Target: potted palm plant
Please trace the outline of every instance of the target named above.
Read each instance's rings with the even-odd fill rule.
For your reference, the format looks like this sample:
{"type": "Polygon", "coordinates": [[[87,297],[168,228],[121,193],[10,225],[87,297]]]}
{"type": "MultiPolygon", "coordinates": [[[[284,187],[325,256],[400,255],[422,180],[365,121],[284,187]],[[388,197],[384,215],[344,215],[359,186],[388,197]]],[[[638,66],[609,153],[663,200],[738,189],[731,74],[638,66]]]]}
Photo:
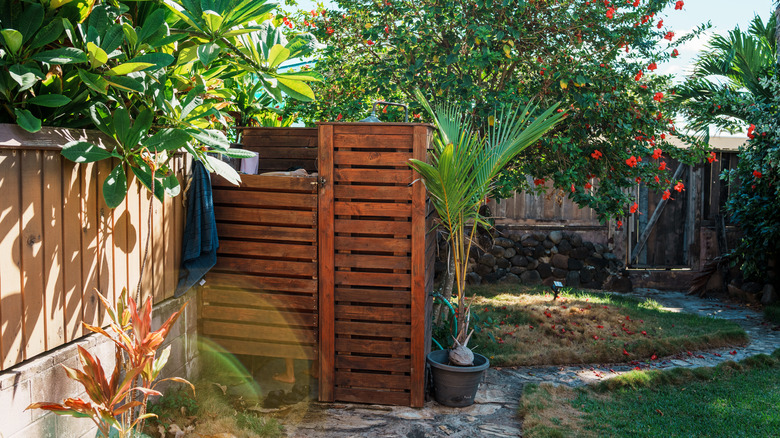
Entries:
{"type": "Polygon", "coordinates": [[[420,91],[416,89],[415,94],[432,118],[437,129],[434,139],[430,163],[412,159],[409,164],[419,175],[430,195],[431,201],[438,214],[438,225],[444,231],[454,257],[457,307],[452,349],[432,351],[427,358],[433,377],[435,400],[441,404],[458,407],[472,405],[483,371],[489,367],[488,359],[471,351],[467,345],[473,331],[469,331],[470,321],[470,307],[465,295],[465,277],[474,234],[478,225],[490,228],[490,223],[478,213],[491,191],[493,182],[500,171],[523,150],[537,141],[563,118],[564,114],[556,112],[557,104],[536,116],[537,108],[533,103],[525,107],[505,108],[491,118],[483,133],[477,130],[469,116],[461,114],[455,106],[450,104],[431,106],[420,91]]]}

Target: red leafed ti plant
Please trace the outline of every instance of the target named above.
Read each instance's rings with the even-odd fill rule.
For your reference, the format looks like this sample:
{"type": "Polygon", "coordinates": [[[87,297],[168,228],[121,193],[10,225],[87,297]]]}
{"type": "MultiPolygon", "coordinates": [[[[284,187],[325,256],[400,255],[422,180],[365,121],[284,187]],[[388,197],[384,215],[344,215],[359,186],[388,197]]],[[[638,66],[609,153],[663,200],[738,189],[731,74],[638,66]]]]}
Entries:
{"type": "Polygon", "coordinates": [[[155,415],[146,412],[146,403],[150,395],[162,395],[155,388],[161,381],[170,380],[188,384],[194,390],[194,386],[185,379],[175,377],[157,380],[170,355],[170,345],[157,354],[160,347],[186,305],[173,314],[154,332],[151,328],[152,300],[148,298],[139,315],[136,302],[124,289],[115,306],[111,305],[105,297],[96,292],[107,309],[110,320],[109,326],[111,333],[102,328],[83,323],[88,330],[104,335],[114,342],[116,359],[114,370],[109,380],[100,361],[79,345],[78,352],[82,370],[76,370],[63,365],[68,377],[77,381],[84,386],[89,402],[78,398],[68,398],[62,403],[40,402],[31,404],[27,409],[45,409],[57,414],[91,419],[97,426],[101,435],[107,438],[117,436],[121,438],[132,437],[135,430],[142,430],[144,420],[155,415]]]}

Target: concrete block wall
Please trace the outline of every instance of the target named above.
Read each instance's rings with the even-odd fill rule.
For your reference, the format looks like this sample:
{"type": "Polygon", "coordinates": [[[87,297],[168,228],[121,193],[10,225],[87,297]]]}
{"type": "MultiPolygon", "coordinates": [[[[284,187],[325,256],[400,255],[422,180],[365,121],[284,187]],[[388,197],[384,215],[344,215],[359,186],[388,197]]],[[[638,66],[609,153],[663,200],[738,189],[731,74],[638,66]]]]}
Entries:
{"type": "MultiPolygon", "coordinates": [[[[94,438],[97,429],[90,419],[61,416],[42,410],[24,410],[30,403],[46,401],[60,403],[67,397],[87,398],[82,386],[67,377],[61,365],[80,369],[77,353],[77,346],[81,346],[99,359],[109,377],[114,367],[115,353],[114,344],[102,335],[92,334],[71,343],[64,345],[0,373],[0,438],[94,438]]],[[[172,329],[163,347],[171,345],[171,355],[163,372],[163,377],[183,377],[192,379],[198,374],[197,309],[196,290],[192,289],[182,297],[169,299],[155,306],[152,315],[152,328],[156,330],[174,312],[189,300],[187,307],[172,329]]]]}

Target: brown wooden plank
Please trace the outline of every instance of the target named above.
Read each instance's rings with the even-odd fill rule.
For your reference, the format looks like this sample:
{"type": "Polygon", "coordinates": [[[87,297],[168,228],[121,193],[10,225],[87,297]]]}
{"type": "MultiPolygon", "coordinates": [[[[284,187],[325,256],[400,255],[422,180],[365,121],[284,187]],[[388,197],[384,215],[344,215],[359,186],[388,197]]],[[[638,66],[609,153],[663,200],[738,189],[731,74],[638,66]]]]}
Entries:
{"type": "Polygon", "coordinates": [[[338,216],[365,216],[394,217],[407,218],[411,216],[411,209],[409,204],[393,203],[352,202],[347,202],[335,201],[335,214],[338,216]]]}
{"type": "Polygon", "coordinates": [[[112,212],[114,249],[113,247],[114,264],[113,267],[115,287],[113,293],[112,302],[116,302],[123,289],[132,290],[128,280],[128,253],[131,253],[128,243],[128,227],[130,224],[129,212],[127,208],[129,194],[112,212]]]}
{"type": "Polygon", "coordinates": [[[43,154],[43,192],[42,196],[43,230],[44,289],[45,293],[46,322],[47,350],[63,344],[65,340],[64,316],[63,312],[64,304],[63,290],[64,290],[62,265],[63,261],[63,244],[62,221],[63,197],[61,157],[60,153],[53,151],[48,151],[43,154]]]}
{"type": "Polygon", "coordinates": [[[63,237],[63,269],[65,341],[69,342],[81,336],[82,304],[83,306],[82,293],[83,293],[81,259],[81,186],[80,182],[81,178],[78,165],[68,160],[62,159],[63,191],[62,229],[63,237]]]}
{"type": "Polygon", "coordinates": [[[393,200],[399,202],[406,200],[411,200],[411,196],[412,188],[408,186],[370,186],[348,185],[338,185],[334,187],[334,195],[336,199],[344,199],[348,198],[366,200],[393,200]]]}
{"type": "Polygon", "coordinates": [[[390,221],[368,220],[356,219],[352,220],[346,219],[336,219],[334,231],[338,233],[373,234],[380,235],[411,236],[411,222],[405,221],[390,221]]]}
{"type": "Polygon", "coordinates": [[[380,404],[410,406],[410,395],[408,392],[394,391],[386,391],[359,389],[345,388],[337,387],[334,395],[336,400],[346,402],[380,404]]]}
{"type": "Polygon", "coordinates": [[[317,340],[317,330],[313,329],[294,329],[286,327],[265,326],[261,326],[254,324],[244,324],[218,321],[204,320],[202,334],[207,337],[216,337],[277,342],[283,340],[285,344],[297,345],[306,344],[315,344],[317,340]]]}
{"type": "Polygon", "coordinates": [[[340,338],[336,338],[335,343],[335,347],[336,351],[346,353],[378,354],[409,355],[411,350],[411,344],[408,342],[393,341],[377,340],[372,340],[368,341],[360,339],[340,338]]]}
{"type": "Polygon", "coordinates": [[[410,147],[411,141],[412,127],[401,128],[385,123],[380,124],[367,125],[349,124],[344,124],[334,125],[334,143],[337,147],[341,147],[345,137],[356,137],[361,139],[360,144],[370,143],[389,137],[391,137],[398,142],[410,147]]]}
{"type": "Polygon", "coordinates": [[[407,252],[411,250],[411,241],[407,239],[378,238],[372,237],[355,237],[337,236],[334,238],[335,244],[335,250],[340,251],[363,251],[386,252],[407,252]]]}
{"type": "Polygon", "coordinates": [[[323,125],[318,128],[319,148],[319,166],[320,176],[325,183],[319,187],[318,201],[319,283],[319,375],[319,401],[334,401],[335,343],[334,290],[334,231],[333,150],[334,146],[333,131],[333,125],[323,125]]]}
{"type": "Polygon", "coordinates": [[[306,276],[313,277],[317,275],[317,262],[311,262],[282,261],[274,260],[245,259],[223,256],[218,258],[214,269],[219,270],[239,271],[239,272],[259,274],[270,274],[296,276],[306,276]]]}
{"type": "Polygon", "coordinates": [[[317,314],[298,312],[288,312],[277,310],[267,310],[237,307],[219,306],[206,306],[203,311],[203,317],[210,320],[217,320],[239,322],[253,323],[256,325],[271,325],[292,326],[317,327],[317,314]]]}
{"type": "MultiPolygon", "coordinates": [[[[114,277],[115,273],[113,255],[114,257],[114,246],[113,235],[114,231],[113,220],[113,216],[111,210],[106,203],[103,194],[103,183],[113,168],[110,160],[102,160],[97,163],[97,201],[98,209],[97,213],[98,255],[98,276],[99,284],[98,291],[110,300],[114,300],[114,277]]],[[[99,323],[101,326],[105,324],[107,319],[107,313],[105,307],[100,303],[98,303],[98,309],[99,323]]]]}
{"type": "Polygon", "coordinates": [[[409,323],[411,318],[410,309],[406,308],[383,307],[351,305],[341,305],[337,304],[335,307],[335,315],[337,319],[347,319],[367,321],[393,322],[402,323],[409,323]]]}
{"type": "Polygon", "coordinates": [[[369,289],[357,288],[335,288],[335,298],[337,302],[348,302],[371,303],[406,305],[411,303],[410,291],[386,290],[369,289]]]}
{"type": "Polygon", "coordinates": [[[317,230],[313,228],[295,228],[279,226],[268,226],[239,224],[217,223],[218,236],[220,240],[233,238],[250,239],[260,239],[284,241],[297,242],[316,242],[317,236],[317,230]]]}
{"type": "MultiPolygon", "coordinates": [[[[183,241],[183,232],[185,225],[185,221],[186,211],[183,204],[184,195],[181,195],[174,199],[174,221],[175,225],[174,230],[174,256],[173,265],[174,273],[174,282],[178,286],[181,262],[183,241]]],[[[177,166],[176,172],[180,185],[184,187],[187,173],[189,173],[191,166],[190,162],[191,158],[189,155],[176,158],[177,166]]]]}
{"type": "Polygon", "coordinates": [[[164,299],[170,298],[174,296],[177,280],[175,276],[174,256],[174,252],[181,250],[175,246],[175,235],[174,237],[175,223],[174,199],[166,195],[162,210],[163,212],[163,236],[162,241],[164,256],[163,264],[164,268],[163,289],[164,287],[164,299]]]}
{"type": "Polygon", "coordinates": [[[301,245],[281,243],[255,242],[241,241],[221,239],[218,251],[218,254],[231,254],[241,256],[258,256],[303,259],[316,260],[317,256],[317,250],[316,246],[310,245],[301,245]]]}
{"type": "Polygon", "coordinates": [[[348,372],[336,370],[335,382],[337,386],[343,387],[372,388],[386,390],[409,390],[411,377],[402,375],[395,375],[372,373],[362,373],[348,372]]]}
{"type": "Polygon", "coordinates": [[[411,363],[409,359],[399,358],[362,357],[360,356],[348,356],[342,355],[336,358],[336,369],[346,369],[369,370],[379,371],[400,372],[410,372],[411,363]]]}
{"type": "Polygon", "coordinates": [[[354,286],[393,287],[411,287],[411,277],[407,274],[374,273],[368,272],[357,272],[335,271],[335,281],[336,285],[343,286],[350,285],[354,286]]]}
{"type": "Polygon", "coordinates": [[[258,169],[258,173],[262,175],[268,172],[282,172],[294,170],[301,168],[305,169],[307,172],[312,173],[316,172],[316,159],[277,159],[261,158],[258,169]]]}
{"type": "Polygon", "coordinates": [[[317,358],[317,349],[313,346],[294,345],[252,341],[217,338],[212,338],[215,342],[226,350],[234,354],[239,354],[260,356],[290,358],[294,359],[313,360],[317,358]]]}
{"type": "MultiPolygon", "coordinates": [[[[342,321],[335,321],[335,332],[341,335],[351,335],[372,336],[394,338],[409,338],[411,334],[411,325],[356,322],[342,321]]],[[[364,341],[364,343],[368,344],[374,341],[364,341]]]]}
{"type": "Polygon", "coordinates": [[[150,200],[153,204],[152,221],[152,244],[150,252],[154,255],[150,262],[153,263],[151,272],[153,276],[153,299],[156,304],[164,300],[165,293],[164,284],[164,263],[165,257],[164,253],[163,230],[163,203],[153,196],[150,200]]]}
{"type": "Polygon", "coordinates": [[[334,169],[334,178],[339,182],[352,182],[383,183],[406,184],[412,183],[412,174],[411,170],[407,170],[395,169],[391,170],[385,169],[337,169],[334,169]]]}
{"type": "Polygon", "coordinates": [[[335,264],[339,267],[354,267],[370,269],[370,268],[385,269],[396,269],[407,270],[411,269],[411,262],[409,257],[401,256],[386,256],[368,255],[346,254],[335,254],[335,264]]]}
{"type": "Polygon", "coordinates": [[[314,147],[303,147],[299,144],[288,146],[281,145],[263,146],[245,146],[245,149],[247,149],[257,153],[262,162],[265,159],[287,159],[310,160],[315,160],[318,154],[318,150],[315,145],[314,147]]]}
{"type": "Polygon", "coordinates": [[[145,303],[148,297],[154,299],[154,246],[153,223],[150,229],[149,224],[150,205],[152,207],[152,196],[148,189],[141,185],[140,190],[140,200],[139,219],[140,225],[139,232],[140,256],[140,265],[142,269],[142,282],[141,286],[142,292],[142,301],[145,303]],[[147,244],[149,249],[147,254],[147,244]]]}
{"type": "MultiPolygon", "coordinates": [[[[311,183],[316,183],[317,177],[300,177],[278,176],[252,175],[241,175],[242,178],[240,187],[244,188],[262,190],[303,192],[316,193],[317,185],[311,183]]],[[[237,187],[218,175],[212,175],[212,188],[235,188],[237,187]]]]}
{"type": "Polygon", "coordinates": [[[128,292],[132,298],[138,300],[139,295],[138,282],[140,272],[143,243],[141,232],[141,195],[147,191],[142,187],[137,178],[134,176],[128,179],[128,194],[126,199],[128,216],[127,236],[129,252],[128,253],[128,292]]]}
{"type": "Polygon", "coordinates": [[[215,188],[213,191],[213,199],[215,204],[224,205],[238,205],[258,207],[267,207],[272,208],[289,207],[311,209],[316,208],[317,199],[315,194],[292,193],[259,192],[244,190],[237,190],[221,189],[215,188]]]}
{"type": "Polygon", "coordinates": [[[317,301],[315,296],[280,294],[259,293],[237,290],[214,289],[207,286],[203,292],[203,302],[209,304],[214,305],[225,304],[238,306],[257,307],[276,309],[284,311],[293,310],[313,310],[317,309],[317,301]]]}
{"type": "Polygon", "coordinates": [[[21,156],[21,209],[22,241],[21,264],[24,273],[23,277],[22,292],[24,304],[23,327],[25,338],[25,356],[29,358],[46,350],[46,337],[43,272],[44,266],[43,258],[42,183],[43,160],[41,151],[22,151],[21,156]]]}
{"type": "MultiPolygon", "coordinates": [[[[98,325],[100,321],[99,314],[99,301],[94,291],[99,286],[98,275],[98,221],[97,198],[97,163],[82,163],[79,167],[81,174],[81,207],[82,211],[81,244],[82,274],[83,291],[81,296],[84,301],[82,309],[82,318],[84,322],[94,325],[98,325]]],[[[81,329],[84,335],[92,333],[85,329],[81,329]]]]}
{"type": "Polygon", "coordinates": [[[256,224],[275,225],[315,226],[316,213],[312,211],[303,211],[253,208],[235,207],[224,207],[217,205],[215,208],[215,217],[217,221],[243,222],[256,224]]]}
{"type": "MultiPolygon", "coordinates": [[[[418,174],[415,174],[415,181],[413,189],[412,212],[411,287],[411,307],[410,311],[411,319],[411,394],[412,406],[422,407],[425,400],[425,360],[427,344],[425,334],[425,303],[427,296],[425,285],[426,267],[425,251],[427,230],[426,225],[426,189],[418,174]]],[[[421,161],[426,161],[431,132],[429,128],[417,125],[414,129],[414,158],[421,161]]]]}
{"type": "Polygon", "coordinates": [[[18,151],[0,150],[0,193],[3,193],[3,201],[0,205],[0,369],[6,369],[24,360],[24,348],[22,284],[21,249],[22,244],[21,219],[21,155],[18,151]]]}
{"type": "Polygon", "coordinates": [[[305,279],[274,277],[264,277],[260,276],[213,272],[209,272],[206,278],[208,286],[213,288],[227,287],[251,289],[275,291],[284,291],[316,294],[317,290],[317,279],[305,279]]]}
{"type": "Polygon", "coordinates": [[[336,151],[334,154],[334,163],[336,166],[355,165],[388,166],[399,167],[408,166],[409,159],[413,156],[408,152],[390,152],[368,151],[364,152],[346,151],[336,151]]]}

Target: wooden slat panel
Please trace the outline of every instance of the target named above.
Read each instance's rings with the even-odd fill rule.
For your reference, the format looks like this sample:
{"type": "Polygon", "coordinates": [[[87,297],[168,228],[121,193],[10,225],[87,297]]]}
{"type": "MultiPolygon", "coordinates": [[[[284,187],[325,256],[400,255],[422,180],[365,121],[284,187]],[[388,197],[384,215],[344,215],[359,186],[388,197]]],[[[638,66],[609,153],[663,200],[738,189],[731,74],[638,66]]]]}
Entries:
{"type": "Polygon", "coordinates": [[[256,224],[280,225],[314,226],[316,219],[316,213],[308,211],[302,211],[252,208],[236,207],[225,207],[215,206],[215,217],[217,221],[244,222],[256,224]]]}
{"type": "MultiPolygon", "coordinates": [[[[426,219],[426,187],[416,174],[413,188],[412,217],[411,288],[411,305],[410,314],[415,316],[411,319],[411,380],[410,384],[412,405],[418,407],[423,407],[425,394],[425,360],[427,344],[425,337],[425,303],[427,296],[425,285],[426,263],[425,256],[426,234],[428,230],[425,225],[426,219]]],[[[425,161],[431,132],[428,128],[417,125],[414,129],[414,158],[421,161],[425,161]]]]}
{"type": "Polygon", "coordinates": [[[362,403],[369,403],[393,405],[410,406],[410,394],[406,392],[384,391],[360,389],[343,388],[339,387],[335,389],[335,397],[340,401],[362,403]]]}
{"type": "Polygon", "coordinates": [[[370,186],[348,185],[338,185],[334,187],[334,195],[336,199],[352,198],[353,199],[380,200],[393,200],[399,202],[406,200],[411,200],[411,194],[412,188],[408,186],[370,186]]]}
{"type": "Polygon", "coordinates": [[[291,358],[293,359],[314,360],[317,356],[317,349],[312,346],[286,345],[287,344],[270,343],[242,340],[237,340],[218,338],[212,338],[216,343],[220,345],[226,350],[234,354],[257,355],[261,356],[291,358]]]}
{"type": "Polygon", "coordinates": [[[333,126],[323,124],[319,129],[319,166],[320,176],[325,182],[319,189],[318,205],[319,249],[319,348],[319,401],[334,401],[334,392],[335,353],[334,344],[335,339],[334,310],[334,232],[333,149],[334,145],[333,132],[333,126]]]}
{"type": "Polygon", "coordinates": [[[307,326],[312,327],[316,326],[317,320],[317,315],[308,313],[294,312],[286,312],[275,310],[270,310],[252,309],[237,307],[215,306],[210,306],[203,310],[203,317],[212,320],[218,320],[240,322],[255,323],[255,325],[307,326]]]}
{"type": "Polygon", "coordinates": [[[334,178],[340,182],[356,182],[379,183],[408,184],[412,182],[412,172],[409,170],[390,170],[368,169],[334,169],[334,178]]]}
{"type": "Polygon", "coordinates": [[[299,242],[316,242],[316,229],[312,228],[295,228],[279,226],[273,226],[251,225],[239,224],[217,223],[217,229],[220,240],[233,238],[248,239],[260,239],[299,242]]]}
{"type": "Polygon", "coordinates": [[[337,352],[352,353],[375,354],[410,355],[410,343],[399,341],[372,340],[368,341],[360,339],[336,338],[335,343],[335,348],[337,352]]]}
{"type": "Polygon", "coordinates": [[[175,275],[174,252],[179,250],[175,248],[175,237],[174,233],[180,231],[175,229],[175,213],[174,208],[175,204],[173,198],[166,196],[163,208],[163,243],[164,259],[163,263],[164,267],[164,279],[163,281],[165,294],[163,299],[173,298],[177,282],[177,278],[175,275]]]}
{"type": "Polygon", "coordinates": [[[336,219],[334,231],[338,233],[373,234],[378,235],[394,235],[400,237],[411,235],[411,223],[407,221],[392,221],[362,220],[336,219]]]}
{"type": "MultiPolygon", "coordinates": [[[[316,160],[318,152],[315,143],[314,147],[300,147],[300,144],[285,146],[278,143],[283,139],[275,139],[271,146],[245,146],[245,149],[247,149],[257,153],[262,162],[265,159],[277,159],[279,158],[305,160],[316,160]]],[[[307,138],[308,142],[316,139],[307,138]]]]}
{"type": "Polygon", "coordinates": [[[225,204],[250,206],[257,207],[282,208],[289,207],[311,209],[316,207],[317,200],[316,195],[312,194],[294,193],[286,193],[282,194],[271,192],[258,192],[243,190],[233,190],[213,189],[213,195],[214,203],[221,205],[225,204]]]}
{"type": "Polygon", "coordinates": [[[408,218],[411,214],[411,209],[409,204],[386,203],[356,202],[341,202],[337,201],[335,204],[335,214],[338,216],[366,216],[393,217],[408,218]]]}
{"type": "Polygon", "coordinates": [[[365,303],[375,303],[388,304],[409,305],[411,302],[410,291],[386,290],[349,288],[335,288],[335,298],[337,302],[342,301],[347,301],[365,303]]]}
{"type": "MultiPolygon", "coordinates": [[[[97,199],[98,209],[97,213],[98,257],[98,276],[99,284],[98,291],[110,300],[114,300],[114,277],[115,273],[114,266],[113,216],[111,210],[106,203],[103,194],[103,182],[112,169],[112,163],[107,160],[102,160],[97,163],[97,199]]],[[[107,313],[105,308],[102,304],[98,304],[98,313],[100,325],[105,325],[107,318],[107,313]]]]}
{"type": "Polygon", "coordinates": [[[153,211],[152,214],[152,244],[150,252],[154,256],[149,259],[153,264],[151,272],[153,273],[153,299],[156,304],[163,300],[165,295],[164,282],[164,262],[165,258],[164,254],[163,229],[163,203],[154,197],[151,198],[153,211]]]}
{"type": "Polygon", "coordinates": [[[262,256],[269,257],[292,258],[316,260],[317,254],[317,248],[312,245],[301,245],[281,243],[253,242],[229,240],[220,240],[220,245],[218,250],[218,254],[232,254],[242,256],[262,256]]]}
{"type": "Polygon", "coordinates": [[[336,166],[353,165],[391,166],[408,166],[409,159],[412,158],[412,154],[405,152],[383,152],[373,151],[365,152],[343,151],[336,151],[334,154],[334,163],[336,166]]]}
{"type": "Polygon", "coordinates": [[[335,242],[335,250],[340,251],[363,251],[386,252],[407,252],[411,250],[411,241],[407,239],[374,238],[372,237],[354,237],[336,236],[334,240],[335,242]]]}
{"type": "Polygon", "coordinates": [[[228,270],[259,274],[271,274],[297,276],[308,276],[313,277],[317,275],[317,264],[314,262],[302,262],[235,258],[223,256],[218,258],[214,269],[221,270],[228,270]]]}
{"type": "Polygon", "coordinates": [[[128,253],[128,291],[134,299],[137,299],[139,293],[137,287],[140,272],[142,248],[143,243],[142,236],[139,231],[141,228],[141,190],[147,190],[143,188],[134,175],[128,182],[129,191],[126,200],[127,204],[128,218],[127,235],[129,252],[128,253]]]}
{"type": "MultiPolygon", "coordinates": [[[[113,221],[114,263],[113,267],[115,284],[114,301],[120,295],[123,288],[127,288],[128,291],[132,290],[128,277],[128,254],[130,251],[128,235],[128,227],[130,223],[128,207],[128,196],[112,211],[113,221]]],[[[181,247],[177,247],[174,252],[179,253],[181,247]]]]}
{"type": "Polygon", "coordinates": [[[312,329],[294,329],[286,327],[264,326],[260,326],[253,324],[242,324],[238,323],[204,320],[202,334],[207,337],[215,337],[243,339],[255,341],[266,341],[277,342],[284,339],[285,344],[299,345],[302,344],[315,344],[317,340],[317,331],[312,329]]]}
{"type": "Polygon", "coordinates": [[[344,254],[335,254],[335,264],[340,267],[356,267],[368,269],[372,268],[379,269],[398,269],[407,270],[411,269],[411,263],[409,257],[399,256],[386,256],[366,255],[344,254]]]}
{"type": "Polygon", "coordinates": [[[43,278],[43,251],[42,194],[42,171],[43,163],[41,151],[23,151],[21,159],[21,187],[22,191],[21,204],[22,245],[21,260],[23,272],[22,292],[24,303],[24,311],[25,357],[29,358],[46,350],[45,316],[43,278]]]}
{"type": "MultiPolygon", "coordinates": [[[[335,321],[335,332],[341,335],[353,335],[370,336],[400,338],[408,338],[411,334],[411,326],[407,325],[354,322],[342,321],[335,321]]],[[[365,341],[366,345],[374,341],[365,341]]]]}
{"type": "Polygon", "coordinates": [[[0,365],[4,369],[24,360],[23,314],[21,256],[22,235],[20,227],[20,215],[21,167],[20,152],[0,150],[0,191],[3,195],[3,201],[0,205],[0,275],[0,326],[2,330],[0,334],[0,365]]]}
{"type": "MultiPolygon", "coordinates": [[[[43,157],[43,218],[44,272],[47,348],[51,349],[65,342],[63,280],[63,243],[62,221],[63,197],[61,156],[58,152],[46,151],[43,157]]],[[[0,351],[0,359],[3,357],[0,351]]]]}
{"type": "Polygon", "coordinates": [[[334,125],[334,142],[339,148],[353,140],[358,144],[385,144],[382,141],[411,149],[411,125],[408,129],[400,128],[384,123],[380,125],[368,125],[344,124],[334,125]]]}
{"type": "MultiPolygon", "coordinates": [[[[251,175],[242,175],[240,187],[249,189],[304,192],[316,193],[316,185],[317,177],[299,177],[277,176],[251,175]]],[[[212,178],[212,188],[229,188],[236,189],[236,186],[219,176],[215,175],[212,178]]]]}
{"type": "MultiPolygon", "coordinates": [[[[99,325],[99,301],[93,291],[99,286],[98,271],[98,222],[97,199],[97,163],[81,163],[78,168],[82,175],[81,184],[82,217],[81,238],[82,278],[83,285],[82,298],[84,302],[82,310],[82,318],[84,322],[94,325],[99,325]]],[[[83,336],[92,332],[82,329],[83,336]]]]}
{"type": "Polygon", "coordinates": [[[66,160],[62,160],[63,188],[63,216],[62,227],[64,239],[63,244],[63,269],[65,341],[69,342],[81,336],[82,304],[82,292],[81,245],[81,202],[80,198],[81,188],[80,182],[81,176],[76,164],[66,160]]]}
{"type": "Polygon", "coordinates": [[[347,305],[335,305],[335,317],[338,319],[347,319],[367,321],[395,322],[400,323],[405,323],[410,322],[411,316],[410,312],[408,308],[381,307],[371,306],[347,305]]]}
{"type": "Polygon", "coordinates": [[[405,274],[372,273],[366,272],[354,272],[336,271],[335,276],[336,285],[370,286],[377,287],[411,287],[411,275],[405,274]]]}
{"type": "Polygon", "coordinates": [[[146,254],[147,240],[153,238],[152,230],[149,226],[148,218],[150,205],[152,205],[151,194],[144,186],[139,183],[140,190],[139,194],[140,198],[140,204],[139,215],[140,223],[139,244],[140,248],[139,259],[139,266],[143,269],[141,289],[142,295],[142,301],[145,302],[149,296],[154,300],[153,291],[154,283],[153,274],[154,252],[150,241],[150,249],[148,255],[146,254]],[[144,265],[144,256],[146,260],[144,265]]]}
{"type": "Polygon", "coordinates": [[[225,304],[239,306],[271,308],[281,310],[311,310],[317,308],[316,297],[312,296],[259,293],[236,290],[230,290],[206,288],[203,292],[203,302],[207,304],[225,304]]]}
{"type": "Polygon", "coordinates": [[[342,386],[364,388],[372,388],[386,390],[399,390],[410,389],[410,376],[367,373],[361,373],[347,372],[336,370],[335,382],[337,386],[342,386]]]}
{"type": "Polygon", "coordinates": [[[399,358],[386,358],[372,357],[350,356],[342,355],[336,358],[336,369],[349,369],[383,371],[396,372],[409,372],[411,365],[409,359],[399,358]]]}
{"type": "Polygon", "coordinates": [[[218,288],[222,287],[282,291],[286,291],[316,294],[317,290],[317,280],[313,279],[301,279],[277,277],[267,277],[214,272],[210,272],[207,277],[207,286],[218,288]]]}

